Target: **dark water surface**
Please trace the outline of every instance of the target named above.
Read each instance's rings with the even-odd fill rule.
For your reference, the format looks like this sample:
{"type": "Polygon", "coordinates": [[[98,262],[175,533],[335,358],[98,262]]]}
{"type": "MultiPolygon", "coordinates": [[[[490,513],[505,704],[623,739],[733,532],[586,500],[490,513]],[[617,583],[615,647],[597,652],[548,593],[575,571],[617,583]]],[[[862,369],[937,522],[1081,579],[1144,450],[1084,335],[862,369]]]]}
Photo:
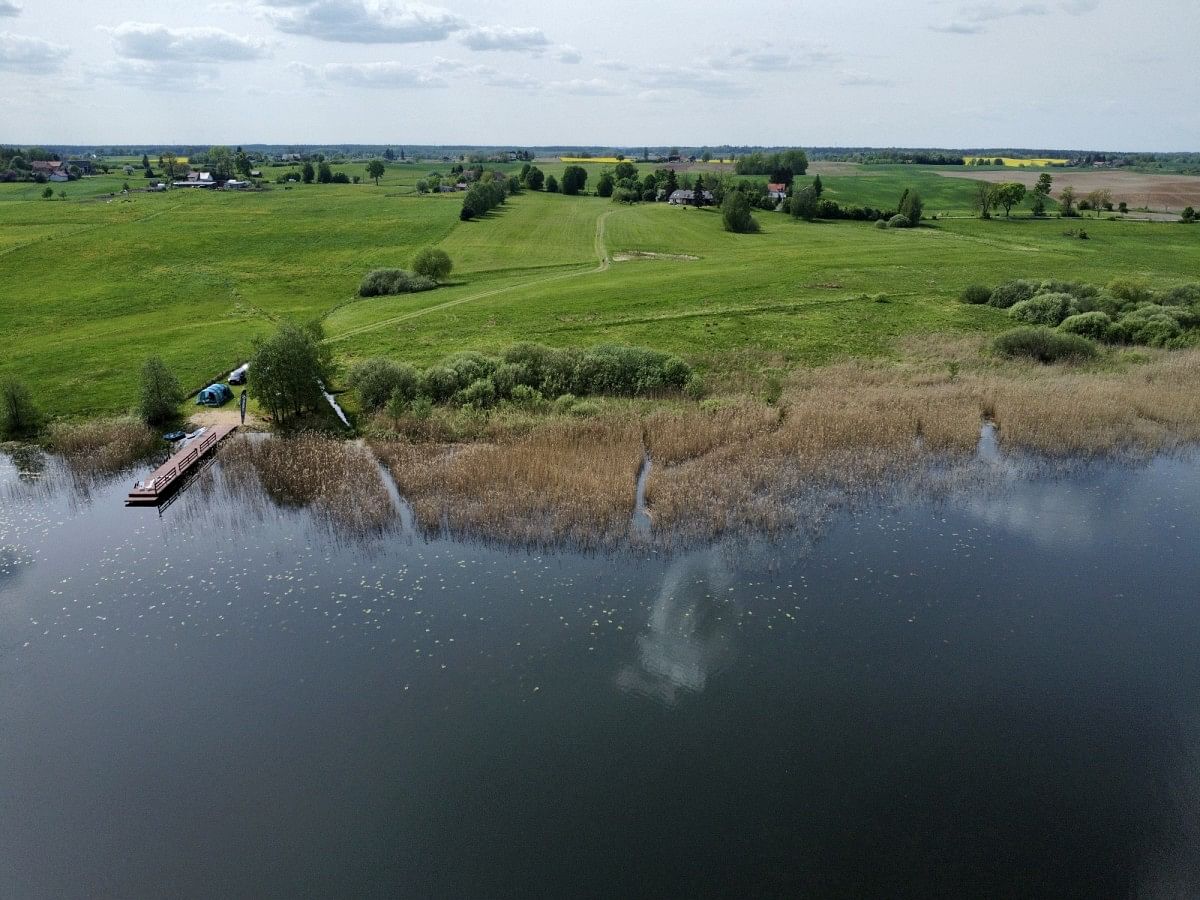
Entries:
{"type": "Polygon", "coordinates": [[[353,539],[307,512],[231,496],[213,469],[162,514],[120,507],[130,476],[80,489],[54,463],[32,479],[0,459],[0,897],[375,897],[1180,896],[1200,894],[1200,471],[1196,459],[1161,459],[1139,466],[1093,465],[1055,474],[1006,470],[989,486],[937,502],[913,499],[838,515],[821,535],[668,554],[538,554],[392,534],[353,539]]]}

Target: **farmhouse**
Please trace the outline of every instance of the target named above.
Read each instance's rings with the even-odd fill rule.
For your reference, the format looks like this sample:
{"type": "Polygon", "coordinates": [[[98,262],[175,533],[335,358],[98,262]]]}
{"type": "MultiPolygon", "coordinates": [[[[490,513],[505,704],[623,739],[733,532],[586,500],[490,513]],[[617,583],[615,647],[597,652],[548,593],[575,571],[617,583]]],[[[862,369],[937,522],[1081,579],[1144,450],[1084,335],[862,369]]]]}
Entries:
{"type": "Polygon", "coordinates": [[[63,163],[54,159],[50,161],[33,161],[31,164],[31,170],[35,173],[39,173],[49,175],[63,168],[63,163]]]}
{"type": "Polygon", "coordinates": [[[209,172],[196,172],[188,172],[184,180],[178,180],[173,182],[173,187],[204,188],[212,188],[216,187],[218,183],[209,172]]]}
{"type": "MultiPolygon", "coordinates": [[[[676,205],[686,205],[693,204],[695,200],[695,194],[694,190],[678,189],[671,193],[668,199],[669,204],[676,205]]],[[[712,192],[706,190],[702,192],[702,200],[701,205],[713,203],[714,198],[712,192]]]]}
{"type": "Polygon", "coordinates": [[[782,200],[787,198],[787,185],[783,183],[767,183],[768,195],[771,199],[782,200]]]}

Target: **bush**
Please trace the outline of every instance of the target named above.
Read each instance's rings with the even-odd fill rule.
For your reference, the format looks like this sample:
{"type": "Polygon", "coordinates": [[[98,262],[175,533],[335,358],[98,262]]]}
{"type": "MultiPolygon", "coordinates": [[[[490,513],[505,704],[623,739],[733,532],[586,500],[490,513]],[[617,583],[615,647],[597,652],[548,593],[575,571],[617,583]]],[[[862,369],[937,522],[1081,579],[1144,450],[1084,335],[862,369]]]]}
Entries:
{"type": "Polygon", "coordinates": [[[964,303],[978,305],[988,303],[991,298],[992,293],[991,289],[981,284],[971,284],[964,288],[959,296],[959,300],[964,303]]]}
{"type": "Polygon", "coordinates": [[[1160,300],[1163,305],[1184,306],[1200,304],[1200,283],[1193,283],[1177,286],[1169,290],[1160,300]]]}
{"type": "Polygon", "coordinates": [[[912,227],[912,223],[909,218],[901,214],[896,214],[887,221],[887,227],[892,228],[908,228],[912,227]]]}
{"type": "Polygon", "coordinates": [[[398,397],[402,403],[415,399],[419,391],[419,377],[411,366],[382,358],[371,358],[356,364],[350,371],[350,383],[355,389],[362,407],[369,411],[376,411],[383,408],[393,397],[398,397]]]}
{"type": "Polygon", "coordinates": [[[693,374],[688,380],[684,386],[684,393],[690,400],[699,401],[704,399],[707,393],[707,388],[703,380],[699,375],[693,374]]]}
{"type": "Polygon", "coordinates": [[[1113,319],[1107,314],[1099,311],[1091,311],[1069,316],[1060,323],[1059,330],[1066,333],[1074,334],[1097,341],[1108,341],[1113,319]]]}
{"type": "Polygon", "coordinates": [[[496,387],[491,379],[486,377],[474,380],[467,386],[456,393],[453,398],[456,405],[480,409],[487,409],[494,405],[497,398],[496,387]]]}
{"type": "Polygon", "coordinates": [[[1182,335],[1183,330],[1180,320],[1180,310],[1152,304],[1148,304],[1125,314],[1113,327],[1112,333],[1115,340],[1157,347],[1166,347],[1182,335]]]}
{"type": "Polygon", "coordinates": [[[1020,301],[1009,308],[1008,314],[1018,321],[1032,325],[1058,326],[1067,316],[1073,299],[1069,294],[1062,293],[1038,294],[1028,300],[1020,301]]]}
{"type": "Polygon", "coordinates": [[[178,413],[178,406],[184,396],[178,380],[159,357],[155,356],[146,360],[142,370],[141,380],[140,411],[143,421],[152,426],[161,425],[174,419],[178,413]]]}
{"type": "Polygon", "coordinates": [[[449,274],[452,269],[452,261],[446,252],[440,248],[426,247],[419,251],[414,258],[412,265],[413,273],[436,282],[444,280],[449,274]]]}
{"type": "Polygon", "coordinates": [[[875,221],[875,227],[878,229],[887,229],[888,225],[887,221],[881,218],[875,221]]]}
{"type": "Polygon", "coordinates": [[[1121,300],[1132,303],[1148,302],[1151,298],[1151,293],[1144,281],[1134,278],[1119,278],[1111,280],[1107,287],[1108,293],[1121,300]]]}
{"type": "Polygon", "coordinates": [[[443,403],[450,399],[459,389],[458,377],[454,371],[442,366],[436,366],[425,370],[420,377],[420,393],[434,403],[443,403]]]}
{"type": "Polygon", "coordinates": [[[1075,334],[1063,333],[1044,327],[1030,327],[1026,326],[1013,329],[998,336],[993,344],[996,351],[1011,357],[1027,357],[1046,363],[1086,358],[1096,355],[1096,345],[1085,338],[1075,334]]]}
{"type": "Polygon", "coordinates": [[[555,411],[561,413],[569,413],[578,399],[572,393],[564,393],[556,398],[554,402],[555,411]]]}
{"type": "Polygon", "coordinates": [[[721,205],[722,218],[725,231],[748,234],[759,232],[759,225],[752,215],[749,201],[745,194],[739,191],[730,191],[725,197],[721,205]]]}
{"type": "Polygon", "coordinates": [[[371,272],[361,281],[359,295],[363,297],[394,295],[432,290],[437,287],[437,283],[431,278],[401,269],[379,269],[371,272]]]}
{"type": "Polygon", "coordinates": [[[1038,285],[1031,281],[1018,279],[1009,281],[997,286],[992,292],[989,304],[997,308],[1007,309],[1019,302],[1032,298],[1037,291],[1038,285]]]}
{"type": "Polygon", "coordinates": [[[9,378],[0,385],[0,435],[7,439],[26,437],[35,433],[39,427],[40,417],[28,388],[23,382],[9,378]]]}
{"type": "Polygon", "coordinates": [[[601,407],[597,402],[590,400],[578,400],[570,406],[568,411],[572,415],[584,417],[589,417],[597,415],[601,412],[601,407]]]}
{"type": "Polygon", "coordinates": [[[511,390],[509,397],[510,401],[516,405],[532,410],[540,409],[545,403],[545,399],[542,393],[538,390],[525,384],[517,384],[511,390]]]}

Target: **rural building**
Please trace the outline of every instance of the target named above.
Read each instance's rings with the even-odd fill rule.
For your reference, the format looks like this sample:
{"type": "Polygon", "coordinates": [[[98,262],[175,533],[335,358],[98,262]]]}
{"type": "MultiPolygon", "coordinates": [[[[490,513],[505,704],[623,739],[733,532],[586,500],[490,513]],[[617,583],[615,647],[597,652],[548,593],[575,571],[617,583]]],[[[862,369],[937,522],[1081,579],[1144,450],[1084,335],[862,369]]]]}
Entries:
{"type": "Polygon", "coordinates": [[[48,176],[48,180],[54,182],[65,182],[70,180],[68,173],[60,168],[51,171],[48,176]]]}
{"type": "MultiPolygon", "coordinates": [[[[673,205],[689,205],[694,203],[695,199],[695,194],[694,190],[677,189],[668,197],[668,202],[673,205]]],[[[706,190],[702,192],[702,204],[711,204],[714,199],[712,192],[706,190]]]]}
{"type": "Polygon", "coordinates": [[[240,181],[236,179],[230,179],[224,183],[223,188],[226,190],[241,190],[250,187],[251,183],[248,181],[240,181]]]}
{"type": "Polygon", "coordinates": [[[210,172],[193,172],[187,172],[185,179],[181,180],[177,180],[173,182],[173,187],[204,188],[213,188],[217,186],[217,183],[210,172]]]}
{"type": "Polygon", "coordinates": [[[783,183],[767,183],[768,195],[771,199],[782,200],[787,198],[787,185],[783,183]]]}
{"type": "Polygon", "coordinates": [[[55,159],[50,161],[33,161],[31,164],[31,172],[48,175],[63,168],[63,163],[55,159]]]}

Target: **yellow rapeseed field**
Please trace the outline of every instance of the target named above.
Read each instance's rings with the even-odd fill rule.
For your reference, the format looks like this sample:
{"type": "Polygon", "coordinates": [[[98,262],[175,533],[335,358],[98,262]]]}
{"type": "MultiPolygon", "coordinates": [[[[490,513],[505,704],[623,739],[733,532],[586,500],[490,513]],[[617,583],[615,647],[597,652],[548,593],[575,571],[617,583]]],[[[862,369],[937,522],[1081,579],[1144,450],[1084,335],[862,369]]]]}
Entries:
{"type": "Polygon", "coordinates": [[[964,157],[964,162],[969,163],[972,158],[981,158],[991,160],[1000,159],[1005,167],[1021,167],[1025,166],[1032,167],[1059,166],[1066,165],[1069,161],[1066,159],[1044,158],[1022,158],[1000,157],[964,157]]]}

